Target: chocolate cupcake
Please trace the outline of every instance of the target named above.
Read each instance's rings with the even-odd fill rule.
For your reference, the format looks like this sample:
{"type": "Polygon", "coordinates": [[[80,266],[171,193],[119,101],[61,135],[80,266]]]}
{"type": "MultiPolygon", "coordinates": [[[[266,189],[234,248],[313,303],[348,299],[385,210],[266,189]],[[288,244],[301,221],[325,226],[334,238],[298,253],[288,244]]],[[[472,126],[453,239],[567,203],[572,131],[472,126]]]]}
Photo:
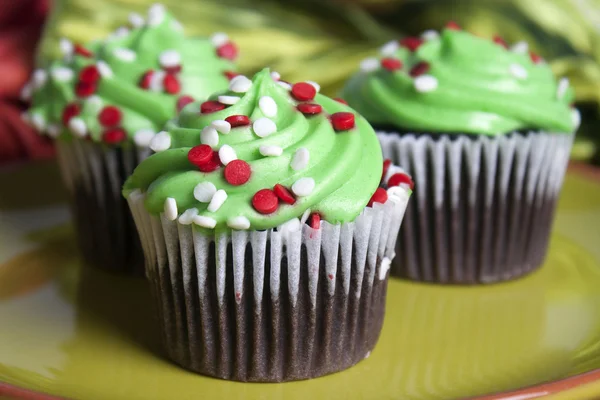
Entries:
{"type": "Polygon", "coordinates": [[[169,357],[181,366],[205,375],[240,381],[279,382],[317,377],[348,368],[366,357],[376,344],[383,322],[388,273],[398,231],[410,193],[405,187],[381,188],[382,156],[373,127],[349,107],[319,94],[317,84],[304,82],[288,85],[264,69],[251,80],[242,75],[233,79],[228,92],[213,96],[209,101],[187,105],[156,139],[164,150],[142,161],[124,187],[145,250],[147,273],[156,302],[163,340],[169,357]]]}
{"type": "Polygon", "coordinates": [[[419,38],[407,38],[389,43],[381,49],[381,58],[366,59],[361,65],[361,71],[351,78],[343,90],[343,97],[377,129],[384,155],[407,170],[417,182],[415,190],[416,200],[409,209],[398,246],[399,255],[392,268],[393,275],[420,281],[467,284],[488,283],[513,279],[535,270],[544,262],[556,202],[567,166],[569,152],[579,120],[579,113],[568,105],[574,100],[566,78],[556,81],[549,66],[538,56],[529,52],[525,42],[518,43],[509,48],[502,39],[488,40],[468,33],[451,24],[440,33],[428,31],[419,38]]]}
{"type": "Polygon", "coordinates": [[[31,100],[32,106],[25,118],[42,133],[56,139],[60,167],[71,197],[76,228],[81,250],[86,261],[102,268],[125,272],[143,271],[143,258],[137,234],[126,203],[121,195],[121,187],[138,163],[150,154],[149,144],[157,131],[185,105],[197,99],[206,99],[211,92],[227,89],[237,49],[224,34],[216,34],[211,39],[197,38],[186,38],[179,23],[158,4],[150,8],[146,19],[134,14],[130,19],[131,26],[120,28],[107,39],[81,46],[64,39],[60,42],[65,59],[52,63],[48,68],[35,70],[31,80],[23,90],[24,98],[31,100]]]}

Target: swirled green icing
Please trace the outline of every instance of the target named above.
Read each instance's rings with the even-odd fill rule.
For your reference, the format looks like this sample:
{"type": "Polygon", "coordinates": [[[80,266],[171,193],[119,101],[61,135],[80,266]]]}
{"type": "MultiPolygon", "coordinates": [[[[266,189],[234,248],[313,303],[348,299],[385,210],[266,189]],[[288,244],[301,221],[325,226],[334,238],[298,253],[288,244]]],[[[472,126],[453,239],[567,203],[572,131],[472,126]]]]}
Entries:
{"type": "Polygon", "coordinates": [[[121,28],[113,35],[104,40],[90,43],[83,47],[92,53],[92,57],[85,57],[75,52],[66,56],[64,60],[53,62],[48,68],[35,72],[46,76],[43,85],[34,88],[35,80],[29,83],[29,90],[33,90],[28,117],[41,132],[67,139],[71,137],[72,130],[63,124],[62,115],[66,105],[77,103],[82,112],[76,116],[85,123],[86,135],[95,141],[101,141],[106,130],[98,121],[98,113],[107,105],[117,106],[123,115],[118,127],[123,129],[130,139],[140,130],[158,131],[176,112],[177,101],[183,94],[199,100],[205,99],[213,92],[227,88],[228,80],[224,73],[235,69],[233,62],[218,56],[216,46],[208,38],[186,38],[179,21],[156,5],[149,13],[148,19],[139,26],[131,29],[121,28]],[[151,71],[165,74],[161,70],[160,55],[169,50],[176,52],[180,58],[181,71],[174,74],[180,85],[178,93],[169,93],[163,88],[142,88],[139,83],[146,72],[151,71]],[[77,96],[75,89],[82,68],[100,63],[110,74],[101,77],[93,94],[89,96],[77,96]]]}
{"type": "Polygon", "coordinates": [[[400,60],[403,65],[401,69],[392,71],[380,67],[358,72],[346,83],[342,96],[372,124],[392,125],[400,129],[439,133],[449,132],[490,135],[510,133],[516,130],[531,129],[570,133],[576,128],[569,105],[574,97],[572,90],[565,87],[561,89],[548,64],[541,62],[534,62],[527,51],[514,51],[490,40],[476,36],[464,31],[446,29],[438,36],[427,40],[414,52],[402,46],[384,56],[400,60]],[[408,72],[419,62],[429,62],[430,69],[426,74],[434,78],[438,86],[432,90],[417,91],[414,78],[408,72]]]}
{"type": "Polygon", "coordinates": [[[379,184],[382,172],[382,155],[376,136],[371,126],[348,106],[318,94],[313,101],[323,106],[323,112],[317,115],[305,115],[296,109],[298,103],[285,88],[272,79],[267,69],[254,76],[252,87],[244,94],[229,92],[225,94],[242,97],[237,103],[219,111],[207,114],[200,113],[200,103],[189,104],[175,120],[169,122],[166,127],[171,139],[170,148],[151,156],[139,165],[124,187],[124,195],[128,196],[136,188],[146,193],[145,206],[149,212],[155,214],[162,212],[167,198],[175,199],[179,213],[191,208],[198,208],[200,216],[207,216],[216,220],[216,229],[227,229],[227,219],[243,215],[249,220],[251,229],[268,229],[300,216],[307,210],[321,214],[321,218],[333,223],[353,221],[364,208],[379,184]],[[229,134],[218,134],[218,142],[213,151],[226,144],[234,148],[238,159],[246,161],[251,166],[251,176],[248,182],[239,186],[230,185],[224,177],[223,166],[211,173],[200,172],[187,158],[190,149],[201,143],[200,132],[214,120],[222,120],[233,115],[247,115],[253,121],[265,116],[258,102],[264,96],[270,96],[277,105],[277,114],[270,119],[276,123],[277,132],[265,137],[257,136],[252,126],[234,127],[229,134]],[[295,204],[289,205],[282,202],[274,213],[265,215],[258,212],[252,206],[253,194],[262,189],[272,189],[277,183],[289,188],[298,180],[306,177],[314,179],[315,187],[309,195],[297,198],[295,204]],[[207,203],[198,202],[193,194],[195,186],[202,182],[210,182],[227,193],[227,201],[215,212],[207,211],[207,203]],[[352,129],[336,132],[332,126],[330,115],[337,112],[350,112],[355,114],[356,125],[352,129]],[[306,168],[296,171],[290,165],[298,148],[307,148],[310,157],[306,168]],[[280,156],[264,156],[259,152],[262,145],[279,146],[284,150],[280,156]]]}

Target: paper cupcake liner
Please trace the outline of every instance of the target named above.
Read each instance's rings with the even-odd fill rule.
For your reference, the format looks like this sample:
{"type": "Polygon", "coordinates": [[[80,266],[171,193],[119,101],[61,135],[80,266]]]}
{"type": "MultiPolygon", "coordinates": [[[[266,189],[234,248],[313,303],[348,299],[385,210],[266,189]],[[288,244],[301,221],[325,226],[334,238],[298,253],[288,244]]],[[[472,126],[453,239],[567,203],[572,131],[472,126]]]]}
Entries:
{"type": "Polygon", "coordinates": [[[533,271],[544,262],[557,199],[567,166],[573,135],[540,132],[518,133],[496,137],[465,135],[403,134],[379,132],[378,136],[383,149],[384,156],[407,170],[415,181],[414,199],[408,208],[398,244],[399,257],[393,262],[391,275],[422,281],[465,284],[488,283],[513,279],[533,271]]]}
{"type": "Polygon", "coordinates": [[[126,201],[122,196],[121,189],[126,179],[133,171],[140,161],[149,155],[149,151],[135,148],[111,148],[89,141],[74,139],[69,142],[57,141],[58,159],[64,181],[69,191],[77,237],[82,255],[86,262],[101,268],[119,272],[138,274],[143,273],[143,256],[138,235],[126,201]]]}
{"type": "Polygon", "coordinates": [[[334,226],[322,220],[320,229],[314,230],[306,225],[292,233],[283,226],[265,231],[233,231],[207,236],[188,225],[149,215],[143,205],[143,195],[138,191],[128,198],[141,237],[145,255],[147,272],[160,320],[162,337],[169,358],[186,368],[205,375],[237,381],[277,382],[312,378],[346,369],[368,356],[378,340],[383,321],[389,264],[394,255],[395,243],[408,198],[397,198],[365,210],[354,222],[334,226]]]}

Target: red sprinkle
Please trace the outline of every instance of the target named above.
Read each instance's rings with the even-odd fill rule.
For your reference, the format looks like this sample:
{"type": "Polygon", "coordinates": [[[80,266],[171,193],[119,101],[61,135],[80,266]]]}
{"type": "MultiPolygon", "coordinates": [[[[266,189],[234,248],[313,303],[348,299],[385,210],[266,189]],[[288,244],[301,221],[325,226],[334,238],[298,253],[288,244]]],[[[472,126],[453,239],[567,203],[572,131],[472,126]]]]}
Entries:
{"type": "Polygon", "coordinates": [[[232,42],[229,42],[217,48],[217,55],[222,58],[224,58],[230,60],[234,60],[237,58],[238,52],[237,46],[232,42]]]}
{"type": "Polygon", "coordinates": [[[387,183],[387,186],[390,187],[397,186],[404,183],[409,184],[411,191],[414,187],[414,183],[411,178],[407,175],[402,173],[396,173],[390,177],[387,183]]]}
{"type": "Polygon", "coordinates": [[[237,186],[245,184],[249,179],[251,175],[251,169],[249,164],[245,161],[237,159],[230,162],[225,166],[224,171],[224,176],[226,181],[232,185],[237,186]]]}
{"type": "Polygon", "coordinates": [[[74,45],[74,50],[75,54],[88,58],[92,57],[93,55],[93,53],[81,45],[77,44],[74,45]]]}
{"type": "Polygon", "coordinates": [[[331,115],[331,120],[333,127],[336,131],[343,131],[351,129],[355,126],[355,117],[353,113],[349,112],[338,112],[331,115]]]}
{"type": "Polygon", "coordinates": [[[530,57],[533,63],[537,64],[541,62],[542,61],[542,57],[537,54],[533,52],[530,52],[530,57]]]}
{"type": "Polygon", "coordinates": [[[64,126],[67,126],[71,118],[72,118],[80,114],[81,110],[80,106],[78,104],[74,103],[69,103],[71,104],[66,105],[64,109],[63,108],[62,118],[62,122],[64,126]]]}
{"type": "Polygon", "coordinates": [[[97,87],[96,83],[90,83],[81,81],[76,84],[75,91],[76,95],[80,97],[87,97],[91,95],[95,92],[97,87]]]}
{"type": "Polygon", "coordinates": [[[293,85],[291,92],[294,98],[300,101],[306,101],[313,100],[317,93],[315,87],[308,83],[304,82],[300,82],[293,85]]]}
{"type": "Polygon", "coordinates": [[[177,101],[176,106],[177,112],[179,112],[186,106],[194,101],[193,97],[192,97],[188,95],[182,95],[177,101]]]}
{"type": "Polygon", "coordinates": [[[372,207],[374,203],[379,203],[384,204],[388,200],[388,196],[386,190],[382,188],[377,188],[375,192],[369,201],[367,205],[368,207],[372,207]]]}
{"type": "Polygon", "coordinates": [[[190,149],[187,156],[189,161],[194,165],[199,167],[204,166],[211,161],[213,156],[213,152],[212,148],[208,145],[203,144],[194,147],[190,149]]]}
{"type": "Polygon", "coordinates": [[[494,43],[498,44],[505,48],[506,49],[508,49],[508,45],[505,40],[501,37],[497,35],[493,38],[494,43]]]}
{"type": "Polygon", "coordinates": [[[203,114],[211,113],[225,109],[225,105],[217,101],[207,101],[203,103],[202,102],[200,109],[203,114]]]}
{"type": "Polygon", "coordinates": [[[229,122],[232,128],[249,125],[250,124],[250,120],[248,116],[242,115],[233,115],[226,118],[225,117],[225,121],[229,122]]]}
{"type": "Polygon", "coordinates": [[[255,193],[252,199],[252,205],[259,213],[264,214],[268,214],[272,213],[276,211],[278,207],[278,198],[272,190],[268,189],[262,189],[255,193]]]}
{"type": "Polygon", "coordinates": [[[175,76],[171,74],[167,74],[163,79],[163,85],[166,92],[170,94],[175,94],[179,93],[180,89],[180,84],[178,80],[175,76]]]}
{"type": "Polygon", "coordinates": [[[399,43],[402,47],[404,47],[408,49],[412,52],[416,51],[421,45],[423,42],[423,40],[417,37],[407,37],[405,38],[400,40],[399,43]]]}
{"type": "Polygon", "coordinates": [[[389,159],[385,159],[383,162],[383,169],[381,181],[384,179],[391,164],[391,160],[389,159]]]}
{"type": "Polygon", "coordinates": [[[140,79],[139,84],[140,87],[144,89],[148,89],[149,88],[151,79],[154,73],[154,71],[150,70],[144,73],[140,79]]]}
{"type": "Polygon", "coordinates": [[[82,82],[91,83],[95,83],[99,80],[101,76],[96,66],[94,65],[90,65],[81,69],[79,73],[79,80],[82,82]]]}
{"type": "Polygon", "coordinates": [[[401,60],[393,58],[385,58],[381,60],[381,66],[387,70],[392,72],[401,69],[403,65],[401,61],[401,60]]]}
{"type": "Polygon", "coordinates": [[[296,199],[294,197],[287,188],[280,184],[276,184],[273,189],[274,192],[279,199],[284,202],[291,205],[295,203],[296,199]]]}
{"type": "Polygon", "coordinates": [[[339,98],[335,98],[334,100],[338,102],[343,104],[348,105],[347,101],[343,100],[345,99],[339,98]]]}
{"type": "Polygon", "coordinates": [[[239,75],[238,73],[231,71],[225,71],[224,74],[227,78],[228,80],[232,80],[235,77],[239,75]]]}
{"type": "Polygon", "coordinates": [[[460,30],[462,29],[460,25],[457,23],[453,21],[449,21],[446,25],[445,27],[446,29],[455,30],[460,30]]]}
{"type": "Polygon", "coordinates": [[[216,170],[221,166],[220,159],[218,153],[219,152],[213,151],[210,161],[205,164],[201,165],[198,166],[198,169],[202,172],[208,173],[216,170]]]}
{"type": "Polygon", "coordinates": [[[312,103],[300,103],[302,104],[298,104],[297,109],[304,114],[315,115],[313,114],[318,114],[322,112],[322,107],[320,104],[312,103]]]}
{"type": "Polygon", "coordinates": [[[328,274],[328,278],[331,280],[335,279],[334,278],[334,275],[332,274],[328,274]]]}
{"type": "Polygon", "coordinates": [[[100,124],[105,127],[112,127],[117,125],[121,122],[122,114],[120,110],[115,106],[110,105],[104,107],[100,112],[97,117],[100,124]]]}
{"type": "Polygon", "coordinates": [[[430,68],[430,64],[426,62],[419,62],[413,66],[409,72],[410,76],[415,77],[419,76],[428,72],[430,68]]]}
{"type": "Polygon", "coordinates": [[[117,144],[125,140],[127,137],[125,130],[121,128],[113,128],[107,130],[103,132],[102,139],[105,143],[110,144],[117,144]]]}
{"type": "Polygon", "coordinates": [[[315,230],[320,228],[321,218],[319,214],[317,213],[312,213],[309,218],[309,224],[313,230],[314,228],[315,230]]]}

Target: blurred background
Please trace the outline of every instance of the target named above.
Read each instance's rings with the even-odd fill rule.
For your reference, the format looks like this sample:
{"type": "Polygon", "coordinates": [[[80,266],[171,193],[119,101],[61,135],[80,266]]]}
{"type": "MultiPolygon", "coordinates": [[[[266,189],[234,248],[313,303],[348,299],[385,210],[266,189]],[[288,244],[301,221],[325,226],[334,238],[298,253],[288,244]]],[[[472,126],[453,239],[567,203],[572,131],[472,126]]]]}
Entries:
{"type": "MultiPolygon", "coordinates": [[[[576,105],[582,113],[583,120],[572,155],[574,159],[600,165],[600,0],[163,0],[163,4],[182,22],[189,34],[207,35],[221,31],[227,33],[241,48],[240,69],[249,75],[264,66],[270,66],[289,81],[311,79],[320,83],[325,94],[334,95],[363,58],[376,54],[380,45],[392,39],[417,34],[427,29],[440,29],[449,20],[455,21],[465,29],[486,37],[501,35],[507,42],[528,41],[531,49],[549,62],[557,76],[567,76],[577,92],[576,105]]],[[[144,13],[153,0],[0,0],[0,140],[0,164],[22,160],[53,157],[52,145],[23,124],[18,116],[27,105],[19,101],[19,91],[35,64],[43,64],[58,54],[58,39],[63,36],[79,42],[102,38],[125,22],[130,12],[144,13]]]]}

